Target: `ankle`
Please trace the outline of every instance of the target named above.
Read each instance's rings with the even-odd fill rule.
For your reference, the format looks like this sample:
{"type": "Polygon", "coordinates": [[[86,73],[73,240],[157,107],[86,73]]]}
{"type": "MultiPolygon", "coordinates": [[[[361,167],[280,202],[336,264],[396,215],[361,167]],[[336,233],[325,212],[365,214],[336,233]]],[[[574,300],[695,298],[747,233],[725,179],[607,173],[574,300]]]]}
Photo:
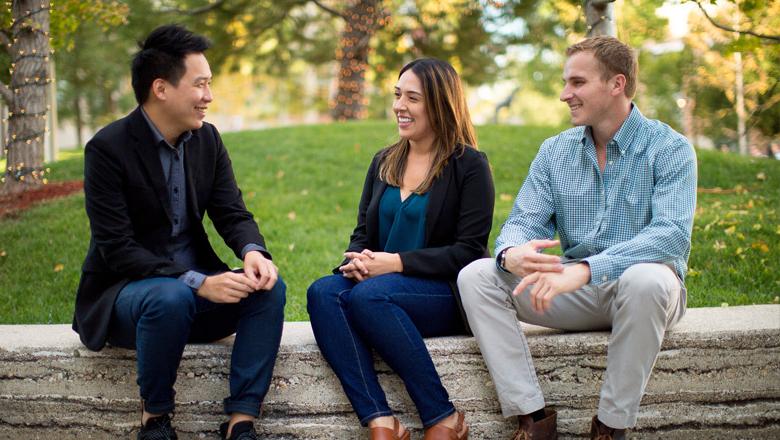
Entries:
{"type": "Polygon", "coordinates": [[[159,417],[163,415],[164,414],[160,414],[150,413],[144,410],[142,413],[142,426],[146,426],[147,422],[151,419],[159,417]]]}
{"type": "Polygon", "coordinates": [[[546,413],[544,408],[535,411],[529,414],[533,420],[534,422],[538,422],[546,418],[546,413]]]}
{"type": "Polygon", "coordinates": [[[439,423],[450,428],[455,429],[458,423],[458,412],[456,411],[447,417],[441,420],[439,423]]]}
{"type": "Polygon", "coordinates": [[[254,422],[255,417],[245,414],[237,413],[233,413],[230,415],[230,419],[228,423],[227,434],[228,439],[232,434],[232,430],[234,426],[238,423],[246,421],[254,422]]]}
{"type": "Polygon", "coordinates": [[[395,417],[391,416],[381,416],[373,419],[368,422],[368,427],[371,428],[379,427],[393,429],[395,421],[395,417]]]}

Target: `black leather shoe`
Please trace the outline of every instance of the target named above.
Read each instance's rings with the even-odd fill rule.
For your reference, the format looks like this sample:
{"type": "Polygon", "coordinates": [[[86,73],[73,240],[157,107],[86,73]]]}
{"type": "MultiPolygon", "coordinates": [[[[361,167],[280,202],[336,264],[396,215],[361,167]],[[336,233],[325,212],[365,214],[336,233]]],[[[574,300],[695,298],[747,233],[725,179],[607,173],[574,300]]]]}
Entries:
{"type": "Polygon", "coordinates": [[[220,432],[221,438],[225,440],[258,440],[257,434],[255,430],[253,421],[243,421],[235,424],[232,429],[231,436],[227,438],[227,433],[229,425],[228,421],[220,425],[220,432]]]}
{"type": "Polygon", "coordinates": [[[141,427],[137,435],[137,440],[177,440],[177,435],[171,424],[171,419],[168,413],[160,416],[148,419],[145,425],[141,427]]]}

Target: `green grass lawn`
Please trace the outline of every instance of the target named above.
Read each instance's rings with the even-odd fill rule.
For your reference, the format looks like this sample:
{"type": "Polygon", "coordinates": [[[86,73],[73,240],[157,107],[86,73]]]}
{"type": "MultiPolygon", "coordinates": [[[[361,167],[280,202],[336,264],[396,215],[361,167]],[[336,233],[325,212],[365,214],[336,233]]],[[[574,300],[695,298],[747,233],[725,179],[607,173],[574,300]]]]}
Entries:
{"type": "MultiPolygon", "coordinates": [[[[394,125],[384,122],[357,122],[224,134],[248,208],[254,213],[288,287],[287,320],[308,320],[305,308],[305,292],[308,285],[340,262],[356,217],[356,209],[365,173],[373,153],[396,139],[394,125]]],[[[725,189],[718,193],[700,193],[687,281],[690,307],[779,302],[780,289],[780,162],[746,158],[699,150],[699,187],[725,189]]],[[[0,219],[0,323],[70,323],[81,264],[89,241],[88,222],[83,209],[83,193],[37,206],[12,218],[0,219]]],[[[478,129],[481,148],[490,156],[496,187],[496,206],[490,248],[511,207],[512,201],[542,140],[559,130],[548,127],[483,126],[478,129]]],[[[82,175],[82,156],[77,153],[51,165],[53,180],[79,179],[82,175]]],[[[209,225],[209,233],[220,256],[231,265],[241,265],[209,225]]]]}

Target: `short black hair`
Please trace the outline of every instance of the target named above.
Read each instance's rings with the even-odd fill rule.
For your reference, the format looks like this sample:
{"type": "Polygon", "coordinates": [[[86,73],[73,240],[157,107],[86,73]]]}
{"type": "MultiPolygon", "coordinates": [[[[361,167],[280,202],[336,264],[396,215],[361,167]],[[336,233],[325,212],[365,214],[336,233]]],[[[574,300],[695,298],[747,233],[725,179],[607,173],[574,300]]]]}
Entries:
{"type": "Polygon", "coordinates": [[[144,103],[148,98],[151,86],[155,79],[161,78],[176,86],[186,71],[184,60],[187,55],[194,53],[203,53],[211,46],[211,42],[206,38],[196,34],[177,24],[169,24],[158,27],[151,32],[144,41],[138,43],[139,50],[133,58],[131,67],[132,85],[136,99],[139,105],[144,103]]]}

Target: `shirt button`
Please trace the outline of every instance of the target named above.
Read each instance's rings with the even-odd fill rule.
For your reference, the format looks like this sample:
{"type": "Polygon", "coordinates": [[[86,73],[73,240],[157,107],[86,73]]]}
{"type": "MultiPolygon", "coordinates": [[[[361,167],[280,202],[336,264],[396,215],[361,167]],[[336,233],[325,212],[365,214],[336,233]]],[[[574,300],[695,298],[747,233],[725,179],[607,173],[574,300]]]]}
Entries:
{"type": "Polygon", "coordinates": [[[602,276],[602,281],[607,281],[608,277],[605,275],[602,276]]]}
{"type": "Polygon", "coordinates": [[[173,191],[174,193],[178,193],[178,187],[174,187],[173,191]]]}
{"type": "Polygon", "coordinates": [[[611,165],[613,164],[613,161],[609,161],[608,164],[611,165]]]}

